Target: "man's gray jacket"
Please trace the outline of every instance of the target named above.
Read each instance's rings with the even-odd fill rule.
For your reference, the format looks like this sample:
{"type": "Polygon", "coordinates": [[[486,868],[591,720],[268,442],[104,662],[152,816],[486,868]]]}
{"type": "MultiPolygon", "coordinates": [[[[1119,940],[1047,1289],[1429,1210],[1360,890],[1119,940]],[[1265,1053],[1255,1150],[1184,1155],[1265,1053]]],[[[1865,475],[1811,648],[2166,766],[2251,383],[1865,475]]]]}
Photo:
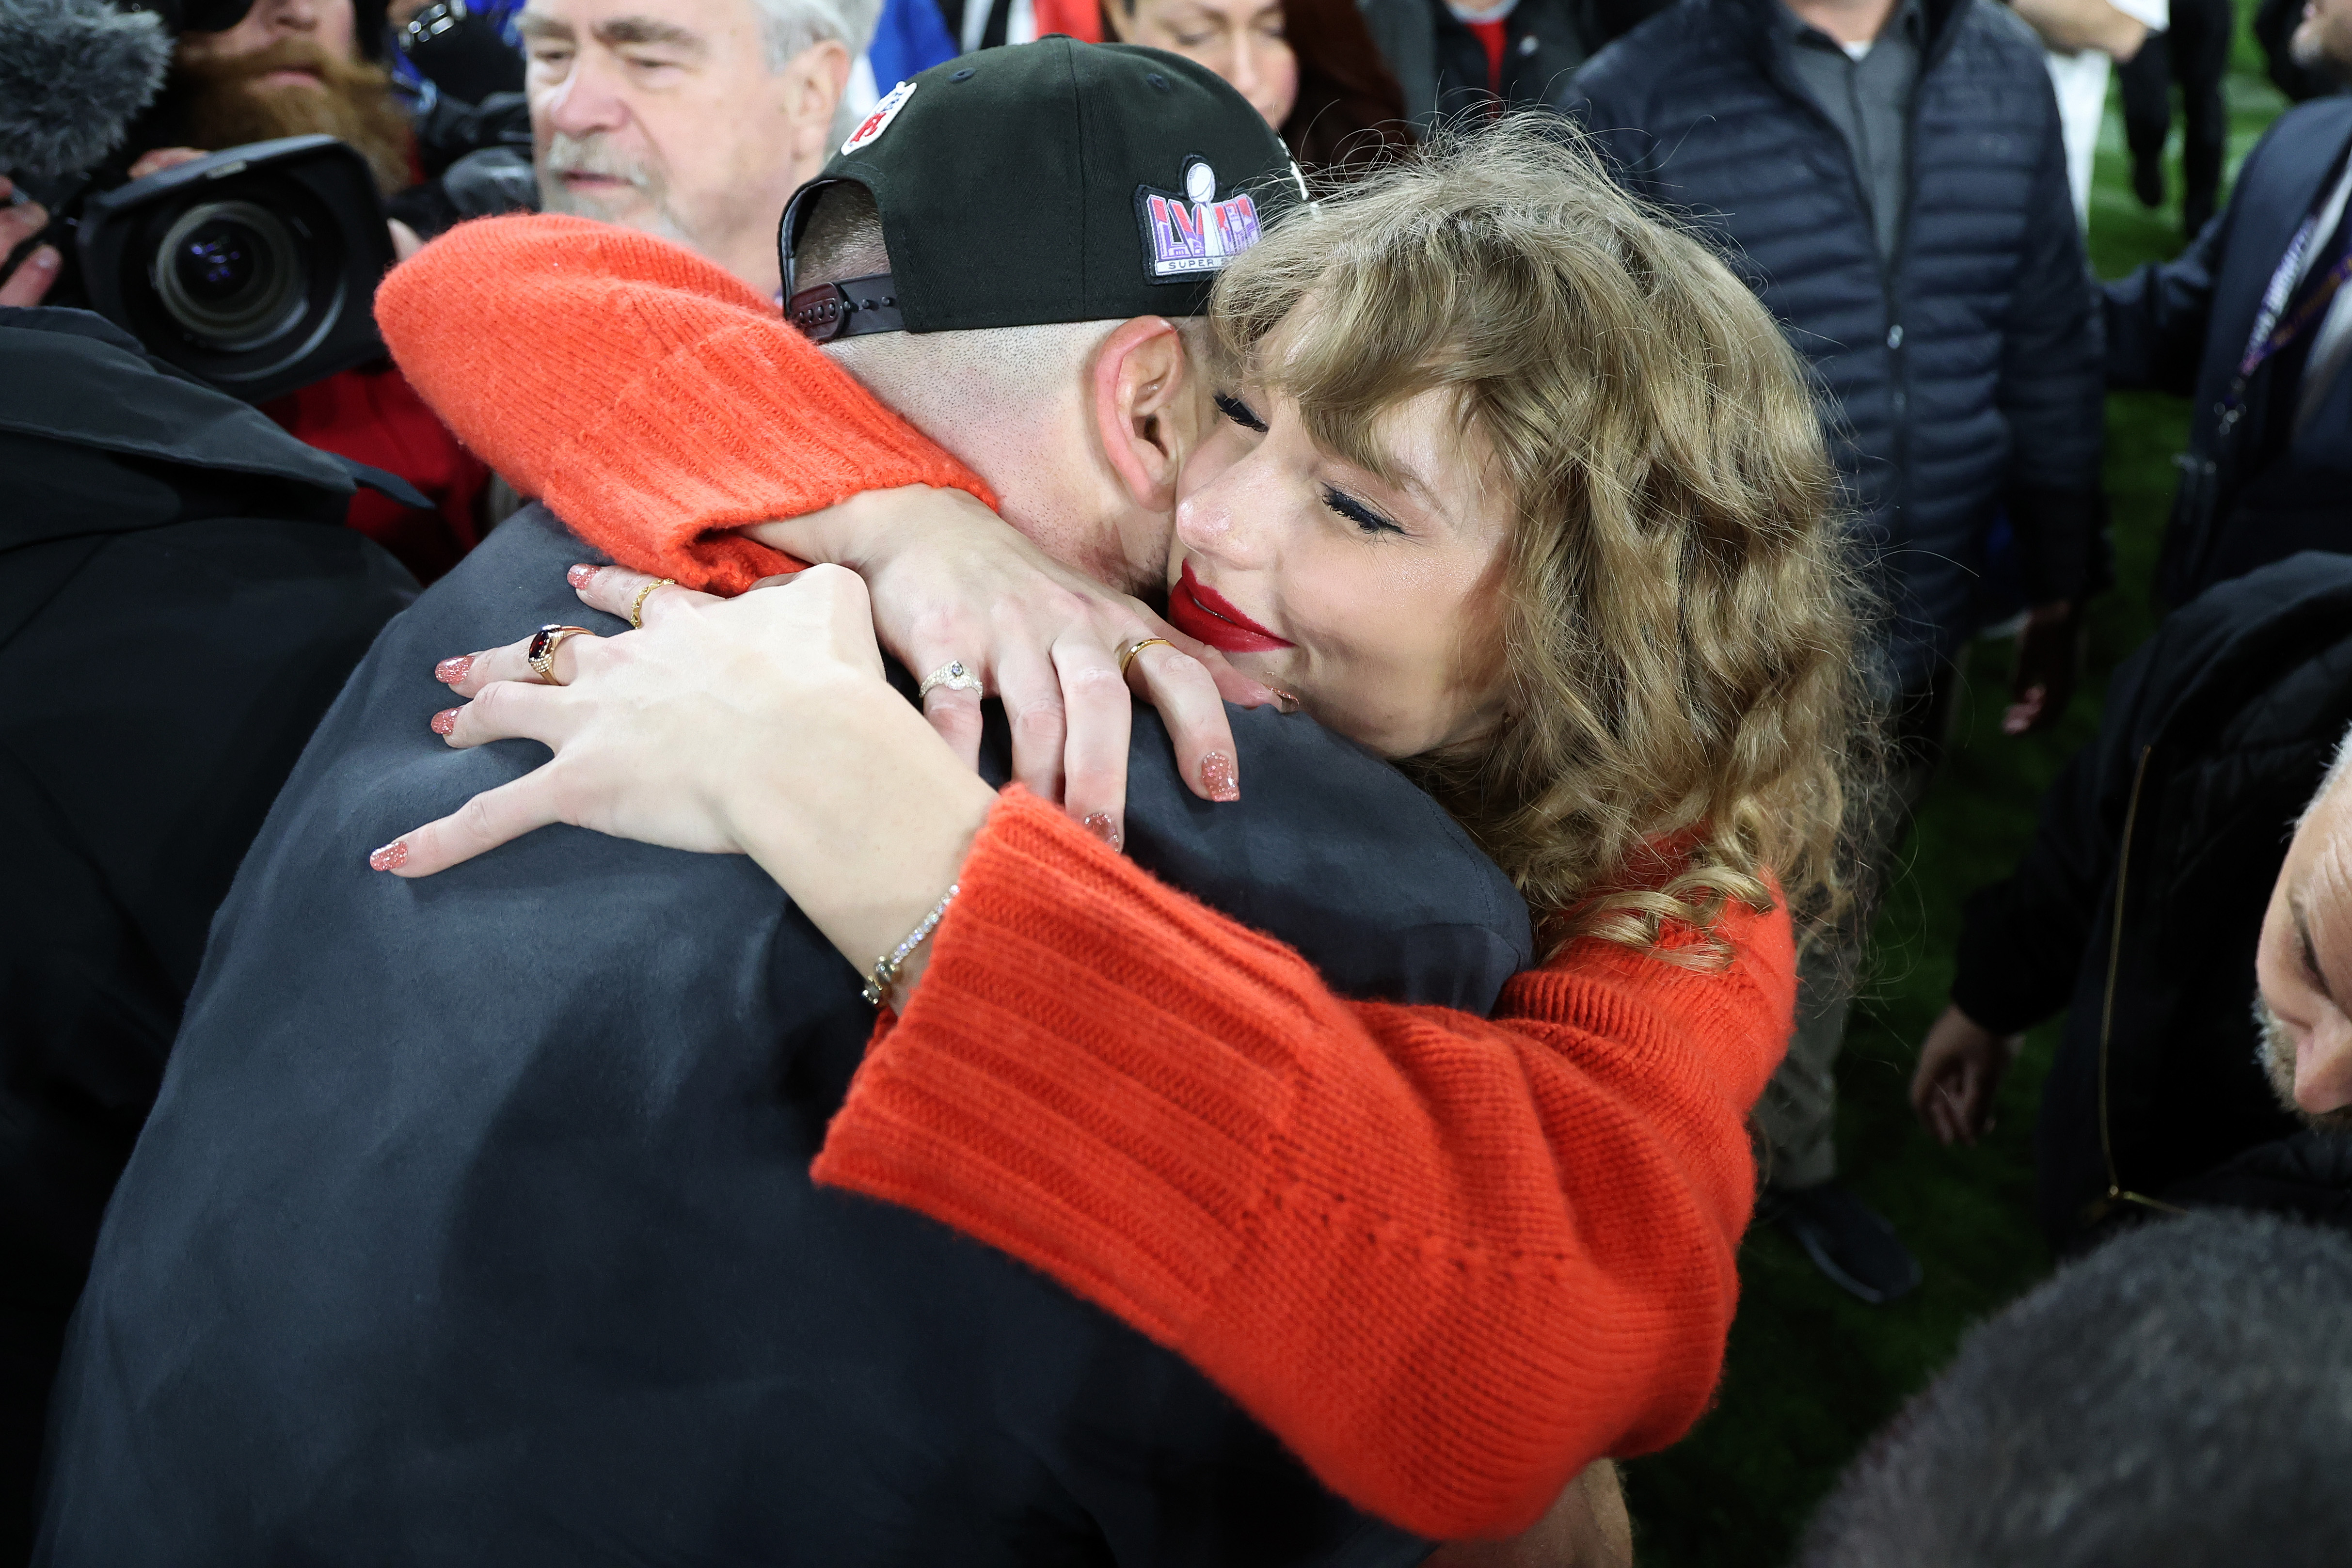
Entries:
{"type": "MultiPolygon", "coordinates": [[[[410,1563],[1384,1563],[1417,1561],[1428,1546],[1346,1508],[1188,1364],[1023,1266],[919,1215],[811,1184],[807,1171],[871,1031],[858,977],[755,864],[551,828],[434,878],[406,882],[366,870],[369,849],[543,760],[526,741],[453,752],[426,726],[448,697],[432,665],[554,621],[585,621],[563,570],[596,556],[537,508],[520,515],[384,632],[304,755],[225,904],[157,1104],[111,1207],[59,1379],[39,1563],[114,1567],[313,1562],[410,1563]]],[[[1389,766],[1304,720],[1236,712],[1248,796],[1214,806],[1183,789],[1159,725],[1139,713],[1129,816],[1130,853],[1171,880],[1293,942],[1344,989],[1486,1009],[1530,953],[1524,905],[1456,826],[1389,766]]]]}

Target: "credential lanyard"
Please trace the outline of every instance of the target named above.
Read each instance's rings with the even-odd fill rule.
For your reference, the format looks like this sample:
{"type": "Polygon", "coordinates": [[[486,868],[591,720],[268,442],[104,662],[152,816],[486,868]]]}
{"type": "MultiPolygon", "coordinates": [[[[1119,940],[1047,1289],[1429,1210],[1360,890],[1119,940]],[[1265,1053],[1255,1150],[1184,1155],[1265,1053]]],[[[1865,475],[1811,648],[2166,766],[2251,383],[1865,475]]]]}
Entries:
{"type": "MultiPolygon", "coordinates": [[[[2224,432],[2235,424],[2243,413],[2244,395],[2252,376],[2267,360],[2292,342],[2326,309],[2347,277],[2352,277],[2352,251],[2338,260],[2311,288],[2291,314],[2287,311],[2305,255],[2315,238],[2319,221],[2344,173],[2352,145],[2334,161],[2327,178],[2321,183],[2316,205],[2298,227],[2267,287],[2248,342],[2222,405],[2221,416],[2224,432]]],[[[2352,220],[2351,204],[2337,221],[2352,220]]]]}

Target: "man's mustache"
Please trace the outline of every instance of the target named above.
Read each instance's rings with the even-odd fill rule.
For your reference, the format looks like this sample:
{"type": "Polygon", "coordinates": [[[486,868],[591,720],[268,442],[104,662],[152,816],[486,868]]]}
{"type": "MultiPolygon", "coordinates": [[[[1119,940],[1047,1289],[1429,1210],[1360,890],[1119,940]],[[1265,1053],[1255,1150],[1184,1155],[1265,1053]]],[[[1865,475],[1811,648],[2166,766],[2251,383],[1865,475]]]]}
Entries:
{"type": "Polygon", "coordinates": [[[620,180],[650,195],[658,196],[663,183],[649,167],[616,149],[600,136],[575,137],[559,131],[552,133],[541,164],[551,175],[584,174],[620,180]]]}

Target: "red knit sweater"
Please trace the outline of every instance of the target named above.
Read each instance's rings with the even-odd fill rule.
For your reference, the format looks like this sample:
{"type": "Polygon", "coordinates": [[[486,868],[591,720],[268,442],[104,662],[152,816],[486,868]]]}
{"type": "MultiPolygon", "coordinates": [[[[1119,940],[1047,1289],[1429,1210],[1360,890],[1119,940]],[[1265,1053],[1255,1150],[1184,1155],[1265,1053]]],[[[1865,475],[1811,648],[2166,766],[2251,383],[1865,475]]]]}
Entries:
{"type": "MultiPolygon", "coordinates": [[[[1573,943],[1507,987],[1492,1021],[1448,1009],[1341,1001],[1296,953],[1158,883],[1041,801],[1011,789],[977,840],[921,986],[902,1019],[885,1019],[814,1170],[817,1179],[917,1208],[1021,1258],[1189,1358],[1288,1443],[1336,1490],[1370,1511],[1439,1539],[1508,1533],[1530,1523],[1589,1460],[1671,1443],[1706,1408],[1737,1299],[1736,1249],[1754,1198],[1746,1117],[1782,1051],[1792,1017],[1794,960],[1787,916],[1731,908],[1720,929],[1734,956],[1727,967],[1685,967],[1594,939],[1573,943]]],[[[467,225],[392,274],[378,299],[387,340],[414,382],[483,456],[624,561],[685,580],[733,586],[776,559],[716,529],[805,511],[866,484],[978,483],[893,418],[732,279],[657,240],[542,217],[467,225]]]]}

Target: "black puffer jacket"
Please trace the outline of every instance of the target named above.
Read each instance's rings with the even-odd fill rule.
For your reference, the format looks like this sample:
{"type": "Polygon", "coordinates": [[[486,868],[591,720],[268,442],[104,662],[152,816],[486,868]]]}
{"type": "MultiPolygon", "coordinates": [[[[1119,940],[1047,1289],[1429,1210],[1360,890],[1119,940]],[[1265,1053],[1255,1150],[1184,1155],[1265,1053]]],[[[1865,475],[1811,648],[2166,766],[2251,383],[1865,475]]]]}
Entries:
{"type": "Polygon", "coordinates": [[[2260,925],[2293,829],[2352,717],[2352,556],[2305,553],[2218,586],[2174,613],[2115,674],[2096,740],[2074,757],[2044,798],[2036,839],[2008,880],[1973,894],[1966,909],[1952,999],[1980,1025],[2009,1033],[2068,1009],[2066,1029],[2045,1087],[2037,1134],[2038,1208],[2054,1247],[2078,1246],[2123,1212],[2105,1200],[2110,1186],[2158,1197],[2242,1151],[2295,1130],[2256,1060],[2253,960],[2260,925]]]}
{"type": "Polygon", "coordinates": [[[1814,366],[1843,423],[1836,451],[1890,602],[1895,676],[1915,688],[1975,630],[1987,534],[1996,508],[2005,503],[2020,540],[2027,594],[2034,603],[2079,597],[2099,585],[2105,563],[2098,483],[2104,430],[2099,313],[2071,202],[2053,96],[2038,45],[2019,21],[1993,0],[1927,0],[1928,37],[1911,115],[1909,204],[1895,257],[1883,263],[1847,144],[1789,70],[1769,23],[1778,0],[1685,0],[1599,53],[1577,75],[1562,106],[1580,114],[1633,188],[1712,229],[1814,366]]]}

